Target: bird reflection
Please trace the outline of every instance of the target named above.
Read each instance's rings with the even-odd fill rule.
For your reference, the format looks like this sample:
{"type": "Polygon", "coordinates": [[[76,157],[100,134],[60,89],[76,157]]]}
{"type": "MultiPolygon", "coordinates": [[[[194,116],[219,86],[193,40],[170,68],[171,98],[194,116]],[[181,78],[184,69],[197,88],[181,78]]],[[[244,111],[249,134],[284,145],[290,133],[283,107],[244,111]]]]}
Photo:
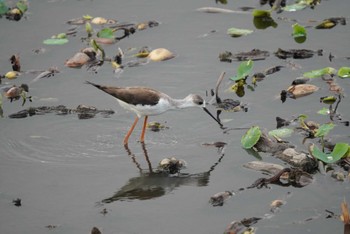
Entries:
{"type": "Polygon", "coordinates": [[[132,178],[112,196],[102,200],[101,203],[111,203],[116,201],[137,200],[147,200],[163,196],[174,190],[174,189],[184,185],[197,186],[208,186],[210,174],[221,161],[224,156],[223,150],[219,151],[220,155],[219,159],[206,171],[194,174],[184,173],[179,172],[172,175],[159,170],[152,167],[145,144],[142,143],[142,150],[148,165],[148,169],[142,169],[140,163],[136,159],[135,154],[133,154],[126,144],[124,147],[126,151],[140,172],[140,175],[132,178]]]}

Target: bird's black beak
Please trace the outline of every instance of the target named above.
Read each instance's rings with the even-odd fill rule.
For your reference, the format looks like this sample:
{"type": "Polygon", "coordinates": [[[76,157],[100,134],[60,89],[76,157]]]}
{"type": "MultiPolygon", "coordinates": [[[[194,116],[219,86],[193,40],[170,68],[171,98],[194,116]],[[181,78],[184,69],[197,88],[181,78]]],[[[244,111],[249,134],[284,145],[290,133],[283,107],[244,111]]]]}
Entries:
{"type": "Polygon", "coordinates": [[[220,126],[221,127],[223,127],[222,123],[212,115],[206,107],[202,107],[204,111],[212,117],[220,126]]]}

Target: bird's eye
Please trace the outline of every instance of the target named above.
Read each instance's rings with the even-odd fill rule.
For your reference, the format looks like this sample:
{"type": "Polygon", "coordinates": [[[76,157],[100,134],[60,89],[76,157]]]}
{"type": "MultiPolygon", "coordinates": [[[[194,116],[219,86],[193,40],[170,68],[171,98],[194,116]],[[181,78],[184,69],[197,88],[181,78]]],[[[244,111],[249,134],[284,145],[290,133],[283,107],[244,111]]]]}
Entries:
{"type": "Polygon", "coordinates": [[[203,101],[199,101],[198,104],[199,105],[203,105],[203,101]]]}

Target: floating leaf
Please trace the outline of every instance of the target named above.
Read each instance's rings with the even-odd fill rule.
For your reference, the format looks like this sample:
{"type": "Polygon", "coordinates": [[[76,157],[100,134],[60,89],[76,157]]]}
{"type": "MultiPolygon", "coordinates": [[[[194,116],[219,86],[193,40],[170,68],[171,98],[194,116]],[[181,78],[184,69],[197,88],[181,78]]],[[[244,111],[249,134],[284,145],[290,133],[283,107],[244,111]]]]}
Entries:
{"type": "Polygon", "coordinates": [[[271,11],[265,10],[261,10],[255,9],[254,11],[253,9],[252,15],[255,17],[270,17],[271,15],[271,11]]]}
{"type": "Polygon", "coordinates": [[[252,126],[243,136],[241,139],[241,143],[243,147],[243,148],[248,149],[252,148],[258,141],[260,139],[261,135],[261,131],[259,127],[257,126],[252,126]]]}
{"type": "Polygon", "coordinates": [[[305,4],[295,3],[297,4],[294,4],[288,5],[282,8],[282,10],[290,12],[292,12],[304,9],[304,7],[305,9],[307,5],[305,4]]]}
{"type": "Polygon", "coordinates": [[[330,105],[334,103],[337,99],[336,97],[332,96],[327,96],[325,97],[321,97],[320,100],[322,102],[325,104],[329,104],[330,105]]]}
{"type": "Polygon", "coordinates": [[[298,119],[300,124],[303,129],[308,129],[308,127],[305,122],[305,121],[308,117],[307,115],[303,114],[300,115],[296,118],[298,119]]]}
{"type": "Polygon", "coordinates": [[[240,63],[239,67],[237,69],[237,75],[233,77],[230,78],[231,80],[236,81],[243,79],[247,76],[248,76],[251,71],[253,67],[254,62],[251,60],[247,60],[249,61],[244,61],[240,63]]]}
{"type": "Polygon", "coordinates": [[[269,135],[275,137],[279,138],[283,138],[290,137],[294,130],[293,129],[285,128],[280,128],[278,129],[272,130],[268,132],[269,135]]]}
{"type": "Polygon", "coordinates": [[[17,1],[16,5],[19,10],[23,13],[24,13],[26,12],[28,8],[28,4],[26,0],[22,0],[18,2],[17,1]]]}
{"type": "Polygon", "coordinates": [[[296,23],[292,25],[293,29],[293,31],[292,35],[297,43],[303,43],[306,39],[306,35],[307,35],[305,27],[300,25],[297,23],[296,23]]]}
{"type": "Polygon", "coordinates": [[[85,20],[91,20],[93,17],[89,15],[83,15],[82,19],[83,18],[85,20]]]}
{"type": "Polygon", "coordinates": [[[318,137],[322,137],[326,136],[329,132],[329,131],[333,129],[335,125],[332,123],[326,123],[328,124],[324,124],[319,127],[316,131],[315,135],[313,136],[318,137]]]}
{"type": "Polygon", "coordinates": [[[57,34],[54,38],[60,39],[64,39],[68,37],[67,36],[65,33],[61,33],[57,34]]]}
{"type": "Polygon", "coordinates": [[[344,155],[345,157],[349,149],[349,145],[346,143],[337,143],[333,149],[333,151],[329,154],[323,152],[314,145],[312,148],[311,152],[314,157],[326,163],[334,163],[341,159],[344,155]]]}
{"type": "Polygon", "coordinates": [[[278,25],[274,20],[272,17],[268,16],[256,16],[258,17],[253,17],[253,22],[254,26],[258,29],[265,29],[271,26],[274,28],[276,28],[278,25]]]}
{"type": "Polygon", "coordinates": [[[330,29],[336,26],[337,23],[328,19],[326,20],[325,20],[321,23],[318,25],[314,27],[317,29],[330,29]]]}
{"type": "Polygon", "coordinates": [[[112,29],[110,28],[105,28],[103,29],[97,33],[97,37],[103,38],[114,39],[114,33],[112,29]]]}
{"type": "Polygon", "coordinates": [[[49,38],[51,39],[47,39],[43,41],[44,44],[49,45],[62,45],[68,43],[69,40],[66,38],[49,38]]]}
{"type": "Polygon", "coordinates": [[[0,15],[2,15],[8,12],[9,9],[7,5],[1,0],[0,1],[0,15]]]}
{"type": "Polygon", "coordinates": [[[324,75],[331,75],[336,73],[336,69],[335,69],[331,67],[326,67],[321,69],[310,71],[311,72],[306,72],[302,75],[305,77],[310,78],[315,78],[320,77],[324,75]]]}
{"type": "Polygon", "coordinates": [[[93,30],[91,24],[88,22],[86,22],[85,25],[85,29],[89,36],[90,38],[93,32],[93,30]]]}
{"type": "Polygon", "coordinates": [[[319,89],[317,86],[310,84],[302,84],[298,85],[293,85],[289,87],[288,88],[287,90],[289,97],[295,99],[309,95],[313,93],[319,89]]]}
{"type": "Polygon", "coordinates": [[[306,36],[306,30],[304,26],[300,25],[297,23],[296,23],[292,25],[293,31],[292,35],[295,37],[306,36]]]}
{"type": "Polygon", "coordinates": [[[253,31],[254,30],[242,29],[234,28],[230,28],[227,30],[227,34],[231,35],[233,37],[238,37],[247,35],[252,33],[253,31]]]}
{"type": "Polygon", "coordinates": [[[342,67],[338,70],[338,74],[337,75],[342,78],[350,78],[350,67],[342,67]]]}
{"type": "Polygon", "coordinates": [[[61,45],[66,44],[69,40],[68,41],[66,33],[60,33],[56,35],[55,35],[50,38],[43,41],[44,44],[51,45],[61,45]]]}
{"type": "Polygon", "coordinates": [[[227,0],[218,0],[216,1],[222,3],[220,4],[225,4],[226,5],[227,4],[227,0]]]}
{"type": "Polygon", "coordinates": [[[323,115],[327,115],[330,114],[329,108],[323,107],[325,108],[323,108],[316,113],[323,115]]]}

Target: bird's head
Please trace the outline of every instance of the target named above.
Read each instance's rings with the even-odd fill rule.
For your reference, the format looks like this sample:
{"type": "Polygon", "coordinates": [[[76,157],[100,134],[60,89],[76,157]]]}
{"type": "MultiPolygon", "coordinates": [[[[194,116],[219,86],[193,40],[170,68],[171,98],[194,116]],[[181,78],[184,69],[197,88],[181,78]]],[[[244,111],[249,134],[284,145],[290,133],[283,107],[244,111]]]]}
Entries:
{"type": "Polygon", "coordinates": [[[196,106],[200,107],[209,115],[222,127],[222,126],[221,122],[212,115],[206,107],[206,103],[204,99],[200,96],[195,94],[189,94],[185,99],[189,106],[196,106]]]}

